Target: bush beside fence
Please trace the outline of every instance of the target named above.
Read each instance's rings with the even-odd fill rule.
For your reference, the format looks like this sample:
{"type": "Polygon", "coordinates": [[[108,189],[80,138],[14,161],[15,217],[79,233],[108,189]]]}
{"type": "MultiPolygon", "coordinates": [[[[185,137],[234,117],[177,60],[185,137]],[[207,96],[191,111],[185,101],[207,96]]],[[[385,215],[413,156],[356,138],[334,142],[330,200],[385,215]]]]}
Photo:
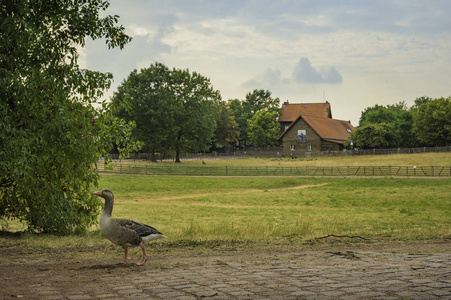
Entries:
{"type": "Polygon", "coordinates": [[[98,168],[99,172],[111,173],[130,174],[153,175],[168,175],[191,176],[404,176],[427,177],[447,177],[451,176],[451,166],[350,166],[328,167],[305,166],[291,167],[272,167],[268,166],[260,167],[215,166],[161,166],[137,164],[119,164],[110,169],[106,169],[104,164],[99,161],[98,168]]]}

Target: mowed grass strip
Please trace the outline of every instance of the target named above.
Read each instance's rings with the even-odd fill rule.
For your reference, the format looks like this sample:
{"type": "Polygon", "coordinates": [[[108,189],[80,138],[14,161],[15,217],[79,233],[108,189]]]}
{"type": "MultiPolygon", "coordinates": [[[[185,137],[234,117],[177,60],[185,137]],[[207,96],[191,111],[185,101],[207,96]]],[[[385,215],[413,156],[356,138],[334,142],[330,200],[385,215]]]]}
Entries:
{"type": "Polygon", "coordinates": [[[113,215],[117,217],[130,218],[155,226],[170,238],[164,242],[180,240],[237,240],[261,242],[285,240],[294,237],[304,240],[309,240],[331,234],[352,236],[356,235],[370,239],[387,238],[398,240],[443,239],[451,237],[451,180],[383,178],[329,178],[219,177],[169,177],[106,175],[101,178],[101,188],[108,188],[114,191],[116,197],[113,215]]]}

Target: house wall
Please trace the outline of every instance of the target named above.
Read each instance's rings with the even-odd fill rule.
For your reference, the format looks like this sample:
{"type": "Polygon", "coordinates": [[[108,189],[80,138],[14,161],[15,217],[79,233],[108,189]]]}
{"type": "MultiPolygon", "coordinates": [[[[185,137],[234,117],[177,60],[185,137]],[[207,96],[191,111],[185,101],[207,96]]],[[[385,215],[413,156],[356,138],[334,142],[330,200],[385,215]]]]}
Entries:
{"type": "Polygon", "coordinates": [[[290,129],[283,137],[283,154],[288,156],[293,155],[291,156],[303,155],[307,152],[312,151],[338,151],[341,149],[340,145],[335,143],[329,142],[322,140],[318,134],[301,118],[290,129]],[[306,142],[298,142],[298,130],[305,130],[306,136],[306,142]],[[294,145],[295,149],[291,150],[292,145],[294,145]]]}
{"type": "Polygon", "coordinates": [[[279,122],[280,124],[280,132],[281,134],[285,131],[287,127],[291,125],[292,122],[279,122]]]}

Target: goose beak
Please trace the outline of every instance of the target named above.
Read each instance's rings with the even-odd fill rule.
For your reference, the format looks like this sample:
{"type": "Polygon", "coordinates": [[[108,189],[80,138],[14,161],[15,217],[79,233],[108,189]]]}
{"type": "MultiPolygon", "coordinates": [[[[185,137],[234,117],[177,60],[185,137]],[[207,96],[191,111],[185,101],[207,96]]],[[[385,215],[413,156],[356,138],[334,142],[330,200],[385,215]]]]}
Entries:
{"type": "Polygon", "coordinates": [[[92,194],[99,196],[102,196],[102,192],[101,191],[97,191],[92,194]]]}

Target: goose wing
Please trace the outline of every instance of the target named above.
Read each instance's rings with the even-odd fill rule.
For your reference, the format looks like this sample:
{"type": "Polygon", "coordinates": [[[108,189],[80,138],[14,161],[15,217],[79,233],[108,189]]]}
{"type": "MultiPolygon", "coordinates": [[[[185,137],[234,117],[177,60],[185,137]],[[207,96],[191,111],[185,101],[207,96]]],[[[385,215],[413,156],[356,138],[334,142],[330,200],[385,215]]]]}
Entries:
{"type": "Polygon", "coordinates": [[[163,234],[156,229],[150,226],[133,220],[125,219],[116,219],[119,224],[123,227],[129,230],[131,230],[135,232],[142,238],[144,238],[148,236],[157,235],[163,236],[163,234]]]}

